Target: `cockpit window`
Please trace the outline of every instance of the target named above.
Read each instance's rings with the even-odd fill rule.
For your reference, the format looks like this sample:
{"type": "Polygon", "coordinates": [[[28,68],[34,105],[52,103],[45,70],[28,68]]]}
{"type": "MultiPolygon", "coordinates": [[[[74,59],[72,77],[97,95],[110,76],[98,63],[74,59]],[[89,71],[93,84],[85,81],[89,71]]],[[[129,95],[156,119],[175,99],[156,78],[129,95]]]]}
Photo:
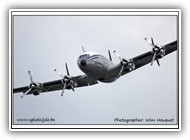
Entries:
{"type": "Polygon", "coordinates": [[[81,55],[80,58],[83,58],[89,56],[89,54],[83,54],[85,55],[81,55]]]}

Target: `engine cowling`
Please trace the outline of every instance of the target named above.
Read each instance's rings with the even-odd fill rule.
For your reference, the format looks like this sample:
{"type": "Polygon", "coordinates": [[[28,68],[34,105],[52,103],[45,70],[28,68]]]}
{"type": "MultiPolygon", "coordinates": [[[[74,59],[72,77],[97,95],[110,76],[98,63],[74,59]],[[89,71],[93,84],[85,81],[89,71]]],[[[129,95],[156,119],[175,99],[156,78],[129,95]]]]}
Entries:
{"type": "Polygon", "coordinates": [[[134,65],[133,60],[129,59],[131,60],[122,59],[121,64],[122,65],[123,65],[129,69],[129,71],[131,71],[135,69],[135,63],[134,65]]]}
{"type": "Polygon", "coordinates": [[[40,93],[37,91],[33,93],[34,96],[38,96],[40,93]]]}

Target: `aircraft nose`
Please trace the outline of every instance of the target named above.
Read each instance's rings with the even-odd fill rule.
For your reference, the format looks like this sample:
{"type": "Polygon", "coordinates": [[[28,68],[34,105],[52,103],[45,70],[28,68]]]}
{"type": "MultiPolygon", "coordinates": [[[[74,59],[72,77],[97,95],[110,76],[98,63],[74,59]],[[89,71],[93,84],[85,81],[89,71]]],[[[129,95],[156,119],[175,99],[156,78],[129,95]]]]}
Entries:
{"type": "Polygon", "coordinates": [[[84,66],[86,65],[86,60],[82,59],[80,63],[83,67],[84,66]]]}

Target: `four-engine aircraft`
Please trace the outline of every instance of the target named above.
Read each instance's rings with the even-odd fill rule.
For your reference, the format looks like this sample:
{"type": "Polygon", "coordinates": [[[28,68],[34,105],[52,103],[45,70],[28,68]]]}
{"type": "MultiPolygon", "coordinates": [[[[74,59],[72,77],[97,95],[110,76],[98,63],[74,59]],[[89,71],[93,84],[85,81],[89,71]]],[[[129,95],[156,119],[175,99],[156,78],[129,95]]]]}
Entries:
{"type": "Polygon", "coordinates": [[[109,57],[109,59],[95,52],[89,51],[85,51],[83,48],[83,53],[79,56],[77,61],[78,67],[86,74],[75,76],[71,76],[66,62],[65,64],[67,73],[68,74],[64,76],[59,72],[55,69],[54,70],[61,78],[61,79],[43,83],[34,82],[30,71],[28,71],[28,73],[30,80],[30,84],[27,86],[16,88],[13,89],[13,93],[16,93],[23,92],[22,98],[26,95],[32,94],[35,95],[39,95],[40,93],[58,90],[62,90],[61,92],[61,96],[63,96],[65,89],[70,89],[74,91],[75,91],[75,88],[79,88],[80,87],[93,85],[97,84],[99,82],[103,82],[108,83],[113,82],[118,79],[122,76],[143,66],[149,63],[150,63],[152,66],[155,60],[160,67],[160,64],[159,59],[160,59],[169,54],[177,50],[177,40],[162,46],[154,44],[153,38],[151,36],[150,40],[146,38],[145,39],[149,44],[152,48],[152,50],[131,59],[127,59],[123,58],[115,51],[114,52],[120,60],[120,64],[113,64],[112,59],[110,51],[108,51],[109,57]]]}

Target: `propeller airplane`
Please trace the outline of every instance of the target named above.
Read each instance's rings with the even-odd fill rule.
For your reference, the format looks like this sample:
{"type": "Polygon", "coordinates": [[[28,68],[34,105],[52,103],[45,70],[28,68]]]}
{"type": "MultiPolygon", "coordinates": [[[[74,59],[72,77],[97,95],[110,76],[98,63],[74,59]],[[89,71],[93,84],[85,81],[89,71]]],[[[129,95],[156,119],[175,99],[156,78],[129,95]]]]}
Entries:
{"type": "Polygon", "coordinates": [[[64,95],[65,89],[70,89],[74,91],[75,91],[75,87],[76,88],[93,85],[97,84],[99,82],[110,83],[115,81],[120,78],[120,77],[141,67],[149,63],[153,65],[154,61],[156,61],[159,67],[160,65],[159,59],[160,59],[173,52],[177,50],[177,40],[162,46],[158,45],[155,44],[152,37],[151,36],[150,40],[146,38],[145,39],[152,48],[152,50],[142,54],[138,56],[131,59],[126,59],[122,57],[115,51],[114,52],[120,61],[120,63],[115,65],[112,61],[110,50],[108,50],[109,59],[104,56],[92,51],[86,51],[82,46],[83,52],[78,58],[77,62],[79,69],[85,73],[86,74],[75,76],[71,76],[69,72],[69,69],[66,62],[65,64],[67,75],[63,75],[58,71],[55,68],[54,70],[61,78],[62,79],[47,82],[43,83],[34,82],[30,71],[28,71],[29,78],[30,80],[30,85],[17,88],[13,88],[13,93],[16,93],[23,92],[22,96],[20,97],[22,98],[27,95],[33,94],[34,95],[38,95],[41,93],[59,90],[63,90],[61,92],[61,96],[63,96],[64,95]]]}

